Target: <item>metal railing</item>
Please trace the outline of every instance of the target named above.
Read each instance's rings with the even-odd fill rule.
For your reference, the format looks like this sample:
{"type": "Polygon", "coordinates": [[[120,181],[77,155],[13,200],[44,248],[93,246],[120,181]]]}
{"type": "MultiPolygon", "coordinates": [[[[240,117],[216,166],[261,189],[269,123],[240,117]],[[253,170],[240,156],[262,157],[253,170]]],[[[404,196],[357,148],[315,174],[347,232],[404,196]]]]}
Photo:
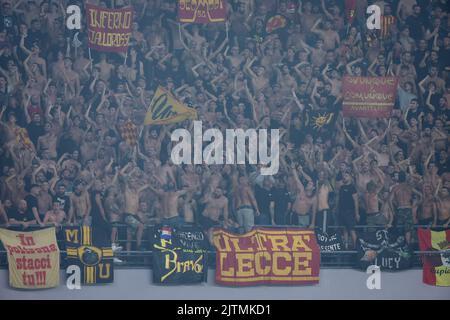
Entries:
{"type": "MultiPolygon", "coordinates": [[[[115,252],[115,257],[123,261],[120,263],[116,263],[115,266],[121,268],[144,268],[152,267],[152,256],[153,252],[150,245],[150,235],[148,231],[155,227],[155,225],[146,225],[141,245],[149,250],[131,250],[129,251],[123,250],[115,252]]],[[[321,251],[321,268],[356,268],[357,250],[340,250],[342,251],[325,252],[321,251]]],[[[412,250],[412,266],[420,269],[422,265],[421,256],[425,254],[433,255],[443,253],[440,251],[428,251],[412,250]]],[[[127,242],[126,237],[126,230],[128,226],[124,224],[118,224],[118,243],[124,248],[127,242]]],[[[7,268],[7,253],[0,242],[0,268],[7,268]]],[[[208,251],[208,267],[215,267],[215,251],[212,245],[208,251]]],[[[383,227],[377,226],[360,225],[355,227],[358,234],[361,230],[374,229],[383,229],[383,227]]],[[[328,226],[328,233],[341,230],[346,227],[340,226],[328,226]]],[[[62,248],[61,253],[61,267],[65,267],[65,260],[66,252],[62,248]]],[[[64,240],[57,236],[58,246],[65,249],[64,240]]],[[[291,225],[274,226],[270,225],[258,225],[258,227],[296,227],[291,225]]],[[[42,229],[40,225],[32,225],[27,231],[42,229]]],[[[136,239],[131,239],[132,247],[135,247],[136,239]]],[[[420,226],[416,225],[415,228],[429,228],[429,226],[420,226]]],[[[57,227],[58,230],[65,226],[72,226],[68,224],[57,227]]],[[[10,225],[10,228],[19,227],[16,225],[10,225]]],[[[315,227],[316,232],[322,228],[315,227]]],[[[50,225],[45,227],[51,227],[50,225]]]]}

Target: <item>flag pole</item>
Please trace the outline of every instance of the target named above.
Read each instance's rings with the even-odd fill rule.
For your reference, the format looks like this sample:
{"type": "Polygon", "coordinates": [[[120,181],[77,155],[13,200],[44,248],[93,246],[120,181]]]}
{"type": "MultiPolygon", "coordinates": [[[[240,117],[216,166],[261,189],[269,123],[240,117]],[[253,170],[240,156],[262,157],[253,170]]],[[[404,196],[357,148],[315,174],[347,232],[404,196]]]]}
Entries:
{"type": "Polygon", "coordinates": [[[127,61],[128,55],[128,48],[125,54],[124,62],[124,66],[125,66],[127,61]]]}
{"type": "Polygon", "coordinates": [[[90,65],[91,73],[93,70],[93,64],[91,52],[91,48],[89,46],[88,51],[89,55],[90,65]]]}

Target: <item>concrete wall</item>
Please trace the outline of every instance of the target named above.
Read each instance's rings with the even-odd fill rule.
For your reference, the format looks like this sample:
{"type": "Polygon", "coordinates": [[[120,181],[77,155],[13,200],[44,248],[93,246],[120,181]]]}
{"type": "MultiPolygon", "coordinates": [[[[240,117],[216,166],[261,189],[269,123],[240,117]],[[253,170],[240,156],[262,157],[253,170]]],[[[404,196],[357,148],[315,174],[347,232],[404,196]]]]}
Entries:
{"type": "Polygon", "coordinates": [[[445,288],[428,286],[422,283],[422,271],[417,269],[409,270],[396,273],[381,273],[381,290],[369,290],[366,286],[367,275],[361,271],[345,269],[322,269],[320,275],[320,283],[314,286],[294,287],[283,286],[235,288],[221,287],[214,284],[214,270],[209,270],[209,278],[208,283],[192,286],[156,286],[151,283],[151,271],[147,269],[120,269],[115,271],[115,280],[114,284],[84,287],[80,290],[69,290],[65,285],[65,274],[61,271],[61,285],[57,288],[33,291],[24,291],[11,289],[8,285],[8,270],[0,270],[0,299],[164,299],[173,299],[177,300],[198,299],[202,300],[215,299],[223,300],[256,299],[353,299],[450,299],[450,287],[445,288]]]}

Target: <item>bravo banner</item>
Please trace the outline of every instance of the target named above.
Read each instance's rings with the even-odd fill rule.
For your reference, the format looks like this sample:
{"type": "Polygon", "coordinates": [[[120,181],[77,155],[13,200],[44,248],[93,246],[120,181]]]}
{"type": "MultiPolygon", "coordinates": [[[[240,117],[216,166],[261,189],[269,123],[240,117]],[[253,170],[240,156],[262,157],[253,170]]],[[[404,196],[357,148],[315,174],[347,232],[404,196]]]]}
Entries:
{"type": "Polygon", "coordinates": [[[88,46],[93,49],[106,52],[120,52],[125,53],[128,49],[130,39],[132,31],[133,13],[133,9],[129,7],[121,9],[109,9],[88,4],[86,4],[87,25],[88,31],[88,46]]]}
{"type": "Polygon", "coordinates": [[[256,228],[246,234],[240,235],[230,233],[222,229],[214,230],[214,245],[217,249],[216,258],[216,280],[217,284],[242,286],[264,284],[315,284],[319,282],[320,260],[320,253],[313,230],[293,228],[256,228]]]}
{"type": "Polygon", "coordinates": [[[80,268],[81,274],[82,284],[112,283],[114,281],[113,252],[111,247],[98,246],[96,239],[93,239],[94,234],[92,228],[87,226],[83,226],[81,227],[65,227],[64,231],[66,243],[67,259],[67,265],[76,265],[80,268]]]}
{"type": "Polygon", "coordinates": [[[226,20],[226,15],[227,11],[226,6],[227,5],[226,0],[178,0],[178,18],[179,22],[186,23],[202,23],[200,24],[223,22],[226,20]]]}
{"type": "Polygon", "coordinates": [[[321,252],[330,252],[341,251],[344,249],[341,237],[337,233],[329,234],[325,232],[317,232],[316,235],[318,244],[321,252]]]}
{"type": "Polygon", "coordinates": [[[55,232],[55,227],[42,230],[29,232],[17,232],[4,229],[0,229],[0,240],[2,241],[7,253],[9,268],[9,283],[11,287],[23,289],[37,289],[57,287],[59,284],[60,260],[60,252],[57,243],[55,232]]]}
{"type": "Polygon", "coordinates": [[[172,95],[171,93],[162,87],[158,87],[157,91],[155,93],[148,110],[144,122],[145,125],[160,125],[180,122],[189,119],[196,119],[197,115],[196,110],[186,106],[172,95]]]}
{"type": "Polygon", "coordinates": [[[343,78],[342,90],[343,94],[343,112],[345,117],[378,118],[389,118],[394,105],[397,90],[398,78],[394,77],[355,77],[347,76],[343,78]]]}
{"type": "Polygon", "coordinates": [[[419,246],[421,251],[436,251],[436,253],[422,254],[423,270],[423,283],[436,286],[450,286],[450,229],[443,231],[434,231],[427,229],[418,229],[419,246]]]}
{"type": "Polygon", "coordinates": [[[371,232],[367,232],[363,233],[358,240],[357,249],[357,267],[366,270],[368,266],[373,265],[379,266],[381,270],[400,270],[410,268],[412,265],[412,253],[403,236],[397,235],[393,232],[384,229],[371,232]]]}
{"type": "Polygon", "coordinates": [[[171,284],[199,283],[207,280],[207,256],[208,242],[203,232],[198,228],[194,226],[187,226],[173,227],[159,225],[155,230],[152,241],[153,245],[153,279],[154,283],[171,284]]]}

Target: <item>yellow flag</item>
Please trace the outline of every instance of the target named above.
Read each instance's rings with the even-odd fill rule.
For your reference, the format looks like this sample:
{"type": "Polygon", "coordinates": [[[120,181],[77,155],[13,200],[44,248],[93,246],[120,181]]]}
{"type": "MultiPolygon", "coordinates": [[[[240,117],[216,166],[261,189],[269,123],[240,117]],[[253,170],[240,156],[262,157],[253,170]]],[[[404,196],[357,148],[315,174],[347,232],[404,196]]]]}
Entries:
{"type": "Polygon", "coordinates": [[[25,289],[38,289],[55,287],[59,285],[60,261],[60,252],[57,243],[55,232],[55,228],[49,228],[47,229],[29,232],[18,232],[4,229],[0,229],[0,239],[6,249],[9,267],[9,282],[11,287],[25,289]]]}
{"type": "Polygon", "coordinates": [[[146,125],[157,125],[175,123],[183,121],[187,119],[197,119],[197,113],[195,109],[190,108],[186,106],[172,95],[170,92],[159,86],[152,100],[146,115],[144,123],[146,125]]]}

